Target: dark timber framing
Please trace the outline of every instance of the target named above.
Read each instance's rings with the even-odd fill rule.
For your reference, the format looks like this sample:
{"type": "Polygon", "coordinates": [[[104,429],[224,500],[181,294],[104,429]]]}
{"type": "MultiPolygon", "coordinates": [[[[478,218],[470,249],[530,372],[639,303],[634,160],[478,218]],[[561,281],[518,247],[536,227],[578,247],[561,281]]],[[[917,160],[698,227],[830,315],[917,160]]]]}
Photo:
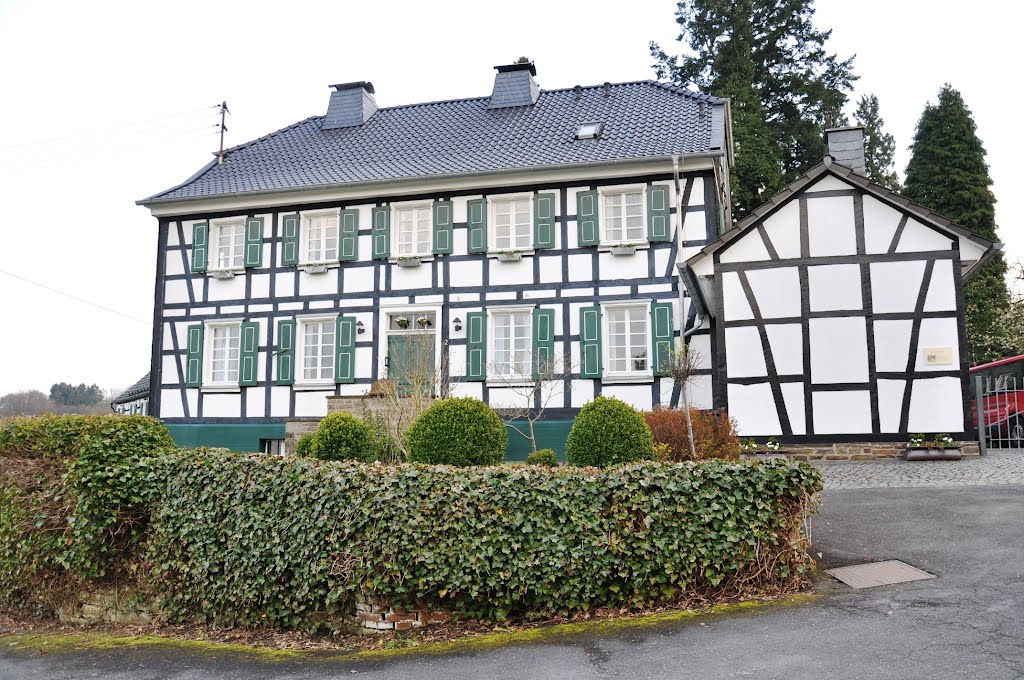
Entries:
{"type": "MultiPolygon", "coordinates": [[[[392,303],[404,297],[408,304],[441,307],[438,339],[445,354],[450,347],[464,345],[465,339],[449,337],[451,319],[463,309],[518,305],[561,307],[563,332],[554,336],[556,346],[568,355],[579,338],[569,330],[574,305],[623,300],[677,302],[680,290],[675,265],[680,241],[652,242],[633,257],[646,260],[645,275],[621,278],[600,269],[601,256],[597,247],[569,248],[569,237],[575,227],[575,203],[569,190],[642,183],[672,183],[672,173],[494,188],[420,193],[377,199],[288,204],[265,208],[191,213],[162,218],[156,293],[152,393],[176,391],[180,396],[183,416],[162,418],[170,424],[272,424],[303,416],[296,409],[296,393],[342,394],[341,385],[324,386],[324,390],[289,386],[287,416],[283,415],[273,378],[276,321],[298,315],[364,313],[373,315],[373,325],[355,342],[355,348],[372,348],[371,371],[361,371],[354,384],[367,387],[378,378],[379,352],[384,352],[384,338],[374,339],[381,325],[382,299],[392,303]],[[321,276],[337,277],[334,291],[304,295],[300,284],[306,275],[296,267],[279,265],[278,248],[282,241],[280,215],[327,208],[334,209],[429,199],[439,200],[538,191],[558,192],[561,208],[555,222],[561,238],[556,249],[537,250],[523,258],[531,261],[532,283],[492,284],[491,267],[499,266],[486,254],[431,255],[422,265],[430,270],[430,289],[392,289],[392,263],[371,259],[361,251],[362,260],[340,263],[336,271],[321,276]],[[216,321],[227,318],[259,323],[265,334],[257,349],[267,359],[258,384],[229,393],[241,401],[237,418],[204,414],[202,389],[186,388],[180,360],[184,352],[173,330],[183,324],[216,321]],[[185,222],[242,215],[269,215],[263,243],[270,253],[263,266],[236,275],[244,280],[244,298],[211,300],[207,274],[191,272],[185,222]],[[452,266],[472,262],[481,263],[481,285],[463,286],[452,280],[452,266]],[[343,292],[347,273],[359,270],[372,272],[373,291],[343,292]],[[574,280],[570,267],[571,255],[590,254],[593,275],[586,280],[574,280]],[[560,280],[541,283],[541,260],[559,259],[560,280]],[[166,302],[167,285],[178,280],[187,292],[187,301],[166,302]],[[264,390],[259,400],[265,416],[247,414],[250,390],[264,390]],[[177,380],[159,374],[165,357],[173,357],[178,368],[177,380]],[[269,295],[253,297],[255,276],[269,277],[269,295]],[[177,256],[181,257],[183,274],[167,275],[165,258],[177,256]],[[167,228],[176,228],[178,245],[167,245],[167,228]],[[290,277],[288,295],[279,295],[281,276],[290,277]],[[164,349],[161,336],[168,331],[174,335],[170,348],[164,349]],[[538,291],[550,290],[550,295],[536,296],[538,291]],[[460,294],[471,299],[454,300],[460,294]]],[[[684,173],[684,213],[704,211],[706,238],[687,242],[700,247],[716,236],[714,174],[710,169],[684,173]],[[710,195],[712,204],[687,206],[695,178],[703,179],[705,201],[710,195]]],[[[566,389],[558,409],[546,408],[545,417],[573,417],[579,408],[572,408],[572,389],[566,389]]],[[[650,388],[652,406],[662,401],[662,377],[640,384],[650,388]]],[[[681,309],[674,319],[676,338],[685,320],[681,309]]],[[[682,215],[677,215],[675,235],[681,236],[682,215]]],[[[359,236],[370,235],[369,225],[360,225],[359,236]]],[[[602,381],[594,380],[594,394],[601,394],[602,381]]],[[[468,224],[456,222],[452,228],[465,231],[468,224]]],[[[565,387],[570,387],[575,376],[565,376],[565,387]]],[[[486,401],[488,389],[486,381],[481,387],[486,401]]]]}

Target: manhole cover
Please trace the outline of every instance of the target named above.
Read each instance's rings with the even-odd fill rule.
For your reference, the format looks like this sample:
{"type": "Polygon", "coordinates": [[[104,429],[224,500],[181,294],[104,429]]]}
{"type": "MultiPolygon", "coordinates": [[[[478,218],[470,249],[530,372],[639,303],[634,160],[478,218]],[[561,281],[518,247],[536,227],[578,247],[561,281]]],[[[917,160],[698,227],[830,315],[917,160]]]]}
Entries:
{"type": "Polygon", "coordinates": [[[829,575],[856,589],[880,586],[934,578],[935,576],[897,560],[890,560],[881,562],[862,564],[826,570],[829,575]]]}

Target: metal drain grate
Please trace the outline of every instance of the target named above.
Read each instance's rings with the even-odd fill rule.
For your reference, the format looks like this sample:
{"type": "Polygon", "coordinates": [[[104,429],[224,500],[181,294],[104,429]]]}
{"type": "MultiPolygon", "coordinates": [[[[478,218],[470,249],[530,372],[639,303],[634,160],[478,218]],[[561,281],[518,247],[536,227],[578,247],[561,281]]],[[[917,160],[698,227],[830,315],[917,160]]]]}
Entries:
{"type": "Polygon", "coordinates": [[[897,560],[887,561],[842,567],[825,571],[830,575],[853,588],[858,589],[936,578],[936,576],[923,571],[897,560]]]}

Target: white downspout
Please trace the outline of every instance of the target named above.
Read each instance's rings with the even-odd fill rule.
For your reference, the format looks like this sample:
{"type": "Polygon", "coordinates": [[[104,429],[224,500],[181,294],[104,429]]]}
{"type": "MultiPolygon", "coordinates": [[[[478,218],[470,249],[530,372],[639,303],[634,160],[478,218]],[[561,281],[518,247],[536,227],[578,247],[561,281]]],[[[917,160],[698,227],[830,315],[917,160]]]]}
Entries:
{"type": "MultiPolygon", "coordinates": [[[[685,212],[681,187],[680,176],[682,171],[683,159],[681,155],[675,153],[672,158],[676,200],[678,253],[681,253],[685,239],[685,212]]],[[[704,323],[701,314],[696,317],[694,326],[688,331],[685,330],[685,287],[680,278],[679,287],[680,315],[683,332],[681,337],[684,353],[686,350],[686,340],[704,323]]],[[[696,459],[695,446],[693,440],[693,432],[688,391],[689,375],[681,386],[691,459],[696,459]]],[[[675,267],[678,277],[678,258],[675,267]]]]}

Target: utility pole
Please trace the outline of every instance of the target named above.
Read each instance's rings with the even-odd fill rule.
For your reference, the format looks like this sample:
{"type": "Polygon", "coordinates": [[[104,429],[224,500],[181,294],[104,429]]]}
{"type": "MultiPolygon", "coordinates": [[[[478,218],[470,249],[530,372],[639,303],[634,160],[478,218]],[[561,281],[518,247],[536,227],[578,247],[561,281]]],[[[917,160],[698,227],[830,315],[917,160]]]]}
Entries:
{"type": "Polygon", "coordinates": [[[227,130],[225,123],[225,116],[230,113],[225,100],[220,106],[220,149],[218,155],[218,164],[223,164],[224,152],[224,134],[227,130]]]}

